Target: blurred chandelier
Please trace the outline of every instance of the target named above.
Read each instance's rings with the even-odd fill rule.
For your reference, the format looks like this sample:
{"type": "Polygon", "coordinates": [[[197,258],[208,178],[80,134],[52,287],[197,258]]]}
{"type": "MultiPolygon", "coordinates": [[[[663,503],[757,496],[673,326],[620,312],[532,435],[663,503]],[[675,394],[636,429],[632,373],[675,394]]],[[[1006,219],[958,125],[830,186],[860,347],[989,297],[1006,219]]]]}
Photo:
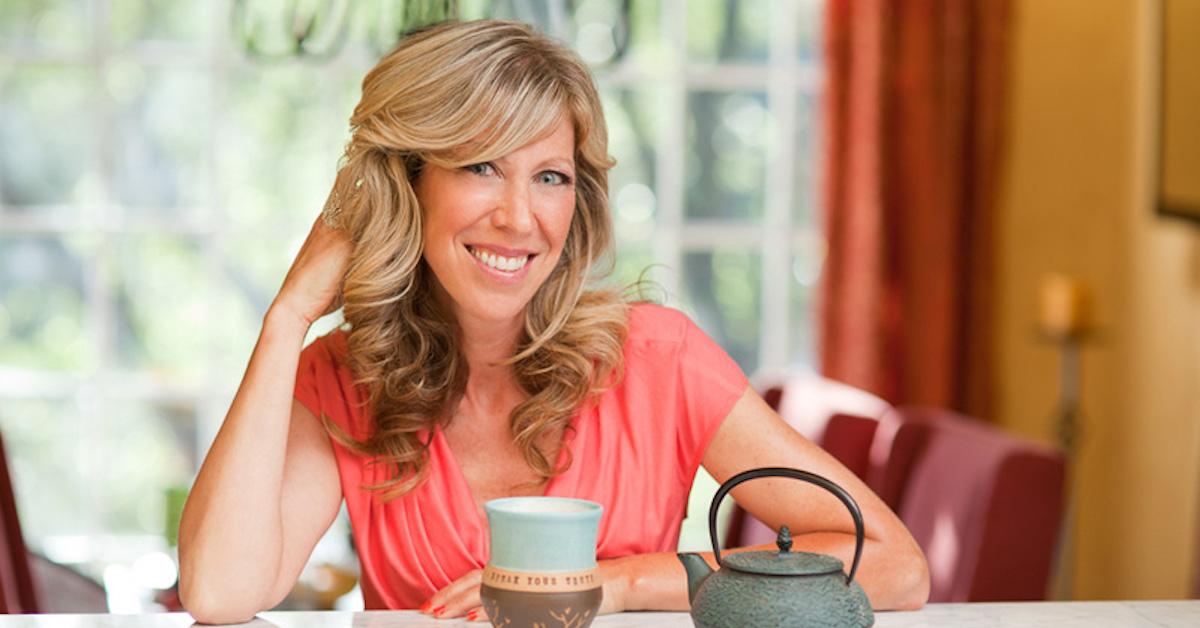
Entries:
{"type": "MultiPolygon", "coordinates": [[[[405,33],[426,25],[449,19],[503,18],[528,22],[550,36],[569,42],[577,32],[596,33],[595,27],[581,31],[575,21],[577,0],[397,0],[234,0],[231,17],[233,37],[250,58],[267,61],[297,59],[319,62],[336,57],[344,47],[353,23],[364,25],[365,46],[378,57],[388,52],[405,33]]],[[[623,58],[629,42],[631,0],[609,0],[615,11],[615,19],[602,27],[610,41],[604,42],[610,52],[602,62],[612,63],[623,58]]]]}

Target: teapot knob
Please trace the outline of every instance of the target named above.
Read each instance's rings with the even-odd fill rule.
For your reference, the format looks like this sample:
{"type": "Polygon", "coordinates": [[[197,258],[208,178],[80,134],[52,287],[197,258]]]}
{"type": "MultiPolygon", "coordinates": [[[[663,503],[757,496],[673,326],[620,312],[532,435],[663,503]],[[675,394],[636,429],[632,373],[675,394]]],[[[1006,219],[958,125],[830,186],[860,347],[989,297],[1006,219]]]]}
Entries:
{"type": "Polygon", "coordinates": [[[787,525],[783,525],[778,534],[776,543],[781,553],[789,553],[793,543],[790,531],[787,525]]]}

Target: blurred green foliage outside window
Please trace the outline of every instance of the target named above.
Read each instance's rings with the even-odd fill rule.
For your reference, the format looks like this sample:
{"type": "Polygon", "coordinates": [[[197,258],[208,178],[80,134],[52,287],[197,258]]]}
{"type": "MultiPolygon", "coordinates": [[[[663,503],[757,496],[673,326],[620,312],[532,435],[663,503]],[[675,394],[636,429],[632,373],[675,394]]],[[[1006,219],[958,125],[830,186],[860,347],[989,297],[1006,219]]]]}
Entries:
{"type": "MultiPolygon", "coordinates": [[[[168,489],[188,485],[233,396],[265,311],[331,184],[361,80],[380,52],[372,21],[392,3],[374,0],[354,3],[343,48],[328,59],[257,60],[246,54],[232,31],[233,3],[202,0],[7,0],[0,4],[0,425],[14,470],[25,533],[32,547],[62,561],[94,566],[125,559],[130,549],[162,545],[168,489]]],[[[687,311],[750,372],[812,362],[811,293],[824,253],[813,211],[820,0],[578,0],[558,32],[595,68],[608,119],[611,151],[617,160],[610,191],[619,240],[615,280],[629,284],[650,267],[648,277],[663,287],[666,301],[687,311]]],[[[462,1],[464,14],[520,17],[521,2],[462,1]]],[[[251,2],[258,19],[278,21],[291,1],[251,2]]],[[[339,321],[326,319],[311,335],[324,333],[339,321]]]]}

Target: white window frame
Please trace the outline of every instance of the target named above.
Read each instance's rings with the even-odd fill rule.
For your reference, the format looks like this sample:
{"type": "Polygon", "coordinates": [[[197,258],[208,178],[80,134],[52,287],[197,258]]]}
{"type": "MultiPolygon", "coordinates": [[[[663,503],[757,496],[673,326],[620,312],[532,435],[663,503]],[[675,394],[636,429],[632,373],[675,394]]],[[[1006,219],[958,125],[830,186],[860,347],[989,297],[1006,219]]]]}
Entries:
{"type": "MultiPolygon", "coordinates": [[[[801,61],[798,55],[800,4],[816,0],[779,0],[772,5],[769,57],[765,64],[698,64],[687,61],[687,0],[662,0],[661,23],[673,63],[650,72],[626,65],[595,70],[602,86],[635,89],[649,85],[663,90],[655,138],[657,211],[653,231],[644,236],[658,263],[675,270],[656,277],[669,295],[679,295],[678,277],[686,253],[734,247],[761,254],[760,370],[779,371],[793,364],[790,339],[790,290],[777,287],[792,284],[792,256],[801,244],[821,238],[817,225],[793,225],[794,206],[799,202],[796,180],[798,102],[801,95],[818,95],[822,81],[821,68],[801,61]],[[765,207],[761,221],[686,221],[684,175],[688,94],[695,90],[765,92],[773,131],[767,143],[765,207]]],[[[92,45],[74,50],[62,50],[29,42],[7,42],[0,46],[0,66],[37,62],[59,63],[93,70],[91,109],[100,179],[95,199],[77,206],[41,206],[29,211],[0,210],[0,232],[6,236],[66,236],[83,233],[99,235],[103,242],[85,270],[86,331],[97,359],[96,369],[83,373],[52,373],[0,365],[0,399],[69,399],[96,414],[85,429],[102,430],[105,399],[122,398],[190,404],[197,412],[196,458],[202,460],[226,413],[239,379],[209,368],[205,381],[194,385],[173,385],[143,374],[117,371],[114,301],[107,282],[118,237],[131,232],[198,236],[210,274],[217,277],[225,231],[216,219],[218,177],[216,140],[208,145],[208,198],[196,218],[143,218],[128,216],[113,198],[116,110],[102,80],[110,62],[129,59],[148,66],[199,69],[211,72],[214,80],[208,108],[214,130],[220,126],[224,89],[233,68],[252,64],[232,44],[228,9],[212,11],[214,41],[202,47],[150,41],[125,50],[114,47],[109,36],[110,0],[89,0],[92,45]]],[[[328,62],[331,71],[363,73],[374,61],[343,54],[328,62]]],[[[90,504],[88,529],[96,530],[101,504],[90,504]]]]}

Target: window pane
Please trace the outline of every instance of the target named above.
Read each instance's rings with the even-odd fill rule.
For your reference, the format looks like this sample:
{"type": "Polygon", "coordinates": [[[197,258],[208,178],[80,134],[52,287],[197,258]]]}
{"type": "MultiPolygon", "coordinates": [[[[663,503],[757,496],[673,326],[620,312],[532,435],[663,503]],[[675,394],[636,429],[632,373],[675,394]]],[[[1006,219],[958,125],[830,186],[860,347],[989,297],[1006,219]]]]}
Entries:
{"type": "Polygon", "coordinates": [[[109,0],[110,22],[113,42],[124,44],[139,40],[203,42],[212,38],[214,11],[227,11],[225,3],[209,2],[181,2],[177,0],[109,0]]]}
{"type": "MultiPolygon", "coordinates": [[[[233,257],[222,255],[219,272],[212,286],[208,328],[214,330],[211,339],[213,372],[218,379],[217,384],[223,388],[236,387],[244,372],[253,349],[267,308],[286,271],[287,253],[282,243],[265,246],[261,237],[257,252],[251,249],[238,251],[233,257]],[[256,285],[249,281],[243,265],[248,258],[276,269],[282,268],[276,278],[274,288],[256,285]],[[259,252],[262,260],[254,257],[259,252]]],[[[243,238],[238,240],[239,245],[246,245],[250,240],[243,238]]]]}
{"type": "Polygon", "coordinates": [[[661,2],[654,0],[629,3],[618,0],[585,0],[577,5],[573,18],[572,45],[584,60],[591,64],[601,66],[614,63],[625,62],[652,67],[665,63],[670,53],[661,34],[661,2]]]}
{"type": "Polygon", "coordinates": [[[629,296],[635,299],[647,299],[662,303],[666,300],[659,289],[658,285],[654,283],[654,255],[648,242],[623,242],[618,244],[615,268],[611,281],[623,289],[630,289],[629,296]]]}
{"type": "Polygon", "coordinates": [[[325,201],[348,135],[348,120],[361,76],[337,79],[335,70],[291,64],[287,65],[256,65],[237,70],[230,87],[230,101],[221,131],[217,165],[222,186],[221,200],[229,235],[225,243],[230,267],[237,270],[226,277],[238,283],[238,290],[254,309],[264,311],[275,295],[291,261],[325,201]]]}
{"type": "Polygon", "coordinates": [[[243,311],[255,318],[263,316],[276,295],[294,255],[299,249],[307,232],[293,224],[276,222],[273,230],[270,221],[264,220],[258,227],[231,235],[224,243],[224,254],[226,258],[222,263],[220,280],[223,284],[223,294],[219,297],[224,307],[243,311]]]}
{"type": "Polygon", "coordinates": [[[226,185],[224,201],[230,212],[231,227],[238,228],[261,217],[263,211],[277,209],[287,216],[298,216],[309,222],[314,219],[333,180],[337,162],[348,138],[350,110],[334,109],[331,104],[346,102],[342,95],[345,90],[356,89],[358,81],[335,81],[339,68],[306,65],[296,62],[284,64],[254,64],[238,67],[231,76],[221,132],[218,173],[226,185]],[[244,208],[229,204],[248,188],[272,195],[270,199],[278,204],[271,207],[256,207],[249,216],[244,208]]]}
{"type": "Polygon", "coordinates": [[[801,94],[798,98],[798,109],[795,121],[796,130],[795,143],[795,173],[793,211],[793,225],[804,228],[815,226],[820,219],[816,210],[819,202],[817,180],[820,154],[819,133],[820,126],[818,97],[813,94],[801,94]]]}
{"type": "Polygon", "coordinates": [[[207,158],[211,142],[209,92],[209,77],[203,73],[178,70],[160,70],[129,63],[118,63],[108,73],[108,88],[115,102],[118,115],[115,196],[128,213],[139,214],[149,211],[177,214],[180,207],[196,207],[208,204],[207,158]]]}
{"type": "Polygon", "coordinates": [[[818,280],[821,272],[825,255],[826,246],[823,234],[815,229],[803,233],[797,240],[793,249],[790,286],[789,323],[789,337],[790,351],[789,360],[792,365],[806,365],[815,367],[817,358],[816,341],[817,332],[815,312],[818,280]]]}
{"type": "Polygon", "coordinates": [[[71,66],[37,65],[0,66],[0,147],[0,196],[5,206],[63,204],[86,201],[87,179],[95,180],[94,108],[90,94],[90,80],[86,70],[71,66]]]}
{"type": "Polygon", "coordinates": [[[3,433],[4,446],[12,474],[23,534],[30,547],[38,551],[48,536],[86,533],[90,531],[89,518],[90,501],[86,478],[95,471],[88,454],[90,443],[81,430],[80,408],[74,401],[65,399],[10,399],[0,404],[0,429],[3,433]]]}
{"type": "Polygon", "coordinates": [[[765,94],[760,92],[721,93],[717,92],[695,92],[689,96],[689,121],[685,151],[686,217],[694,218],[759,219],[763,213],[766,163],[765,156],[770,123],[765,94]]]}
{"type": "Polygon", "coordinates": [[[190,403],[155,402],[136,400],[111,400],[104,405],[102,437],[95,443],[97,464],[93,471],[99,473],[96,486],[104,512],[101,520],[102,528],[108,533],[126,534],[141,533],[163,535],[166,528],[166,496],[168,488],[189,485],[197,465],[196,448],[195,412],[190,403]]]}
{"type": "Polygon", "coordinates": [[[340,157],[346,143],[350,138],[349,120],[361,97],[361,89],[364,76],[370,70],[370,66],[365,63],[353,69],[342,68],[327,72],[321,79],[324,93],[331,100],[321,110],[322,114],[328,118],[328,126],[322,129],[323,138],[321,142],[328,142],[327,148],[333,151],[336,166],[336,158],[340,157]]]}
{"type": "Polygon", "coordinates": [[[6,0],[0,3],[0,40],[23,40],[36,42],[40,46],[46,46],[82,48],[89,46],[91,41],[89,29],[92,2],[85,0],[6,0]]]}
{"type": "Polygon", "coordinates": [[[772,0],[689,0],[687,19],[687,47],[689,60],[701,62],[766,62],[769,52],[769,33],[772,11],[777,10],[772,0]]]}
{"type": "Polygon", "coordinates": [[[90,263],[86,239],[67,240],[53,237],[3,236],[0,240],[0,366],[63,371],[84,370],[92,364],[91,348],[85,335],[85,265],[90,263]]]}
{"type": "Polygon", "coordinates": [[[661,0],[640,0],[632,3],[630,19],[630,42],[627,57],[630,62],[645,67],[656,67],[667,63],[674,54],[664,35],[663,20],[663,8],[661,0]]]}
{"type": "Polygon", "coordinates": [[[166,235],[126,235],[118,238],[116,249],[115,286],[118,365],[133,370],[147,370],[170,379],[197,378],[204,374],[209,348],[209,306],[207,301],[209,289],[200,242],[196,238],[166,235]]]}
{"type": "Polygon", "coordinates": [[[799,0],[799,7],[798,50],[801,62],[819,64],[821,60],[823,42],[821,34],[823,22],[824,0],[799,0]]]}
{"type": "Polygon", "coordinates": [[[735,359],[747,374],[757,369],[759,360],[759,334],[761,315],[761,254],[756,251],[740,249],[719,249],[715,251],[691,252],[684,254],[684,270],[681,285],[684,307],[704,330],[735,359]]]}
{"type": "Polygon", "coordinates": [[[335,175],[337,162],[348,139],[350,110],[331,107],[333,103],[346,103],[344,92],[355,89],[357,81],[334,81],[336,69],[293,64],[283,65],[254,65],[237,69],[229,86],[229,101],[219,141],[218,170],[223,186],[222,199],[232,231],[242,231],[260,224],[264,219],[281,220],[308,226],[320,211],[335,175]]]}
{"type": "Polygon", "coordinates": [[[609,151],[618,163],[609,173],[610,205],[619,239],[643,239],[652,234],[657,211],[656,186],[656,164],[657,154],[655,132],[661,125],[658,104],[662,101],[658,90],[605,89],[602,94],[609,134],[609,151]]]}

